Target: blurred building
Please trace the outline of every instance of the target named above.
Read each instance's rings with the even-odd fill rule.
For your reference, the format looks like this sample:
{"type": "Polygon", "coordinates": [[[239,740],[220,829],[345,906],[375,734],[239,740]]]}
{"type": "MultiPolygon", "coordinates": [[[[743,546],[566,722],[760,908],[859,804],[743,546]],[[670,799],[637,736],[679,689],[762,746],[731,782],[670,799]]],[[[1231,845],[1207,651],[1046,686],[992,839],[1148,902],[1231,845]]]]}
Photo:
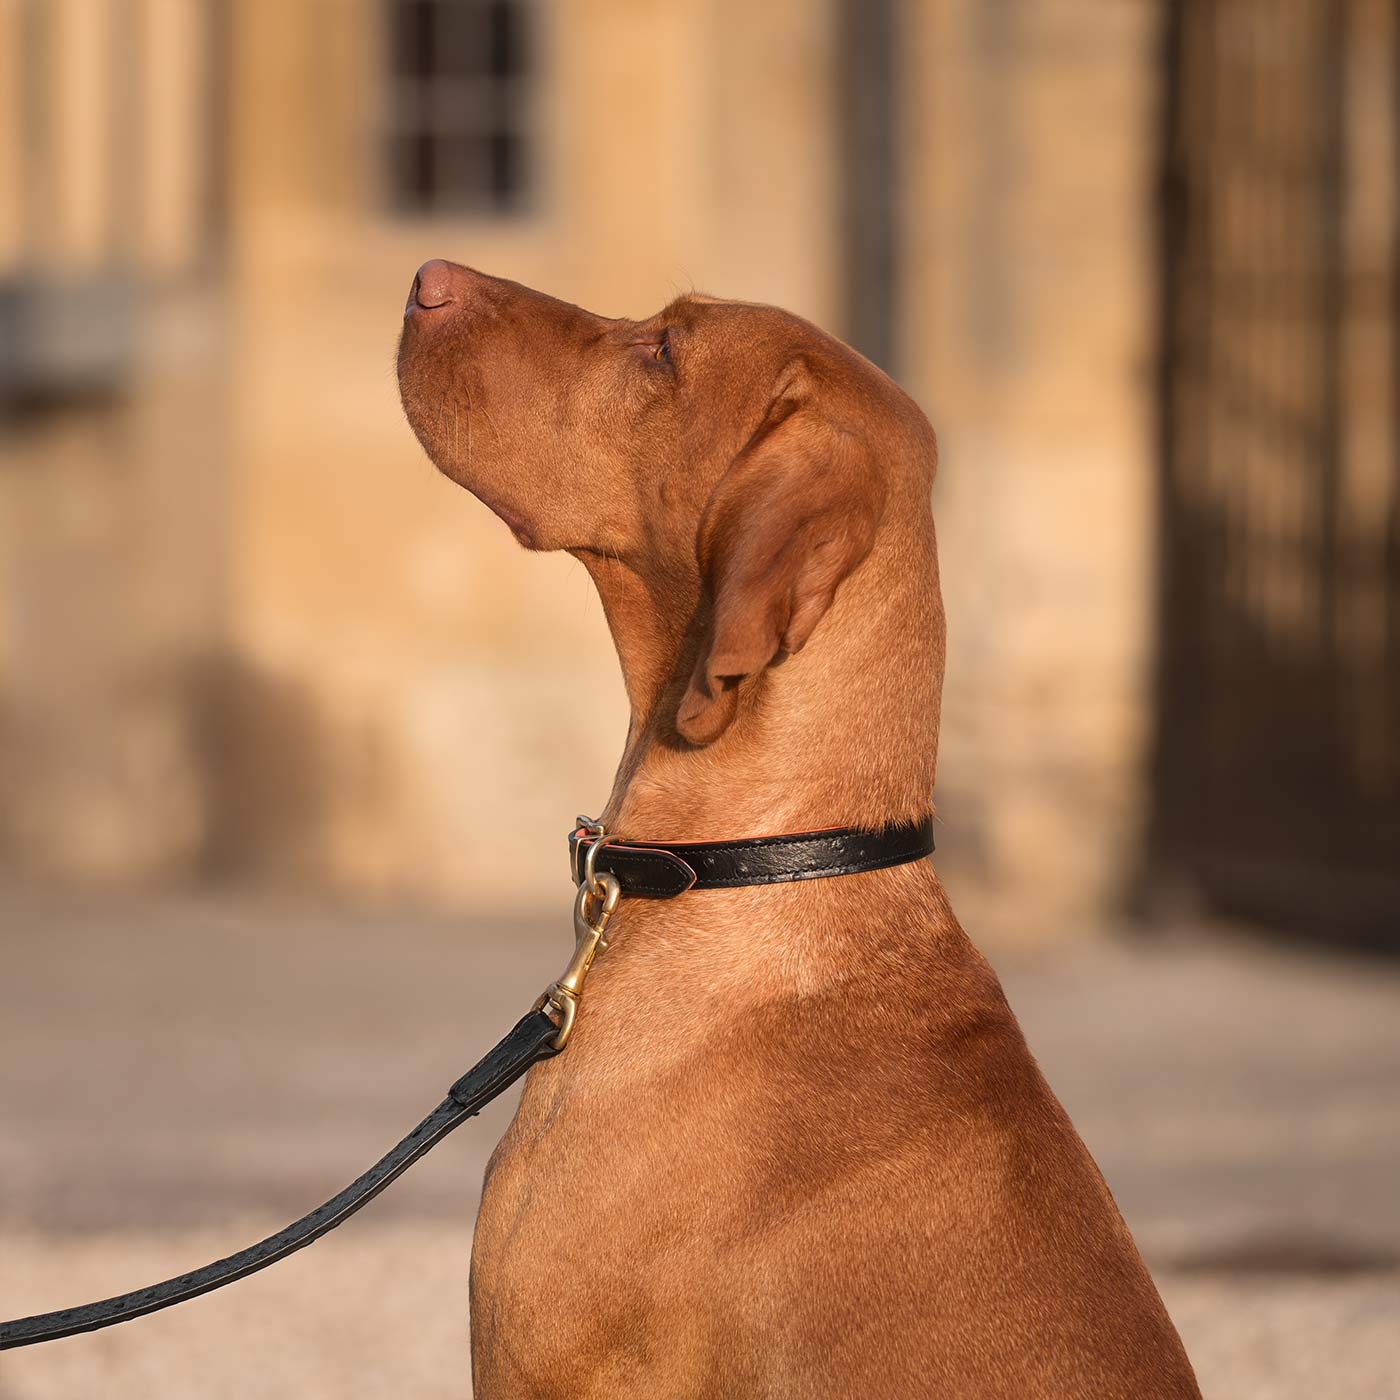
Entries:
{"type": "Polygon", "coordinates": [[[486,511],[433,473],[401,421],[391,365],[400,309],[416,265],[445,254],[612,314],[646,314],[687,286],[786,305],[851,338],[910,387],[940,432],[943,465],[936,494],[951,637],[939,790],[941,867],[959,905],[1033,937],[1093,923],[1144,888],[1189,888],[1255,911],[1320,907],[1365,882],[1363,922],[1400,925],[1395,321],[1396,32],[1384,0],[1156,4],[1151,0],[287,0],[0,0],[0,850],[18,868],[115,879],[248,872],[364,895],[490,906],[561,897],[563,827],[604,800],[626,721],[611,645],[584,572],[566,559],[524,556],[486,511]]]}

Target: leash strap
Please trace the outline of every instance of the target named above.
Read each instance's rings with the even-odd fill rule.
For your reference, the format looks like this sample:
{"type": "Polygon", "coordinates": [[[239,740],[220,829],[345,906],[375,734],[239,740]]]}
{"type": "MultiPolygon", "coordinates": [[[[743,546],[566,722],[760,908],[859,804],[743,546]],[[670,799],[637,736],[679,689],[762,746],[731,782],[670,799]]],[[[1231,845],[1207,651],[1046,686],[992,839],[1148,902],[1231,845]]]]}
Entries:
{"type": "Polygon", "coordinates": [[[121,1323],[209,1292],[256,1272],[301,1249],[349,1218],[446,1136],[506,1090],[534,1064],[557,1053],[558,1024],[540,1010],[527,1014],[488,1054],[453,1084],[443,1102],[373,1167],[337,1195],[281,1231],[241,1251],[196,1270],[140,1290],[81,1306],[0,1323],[0,1350],[40,1343],[121,1323]]]}
{"type": "Polygon", "coordinates": [[[571,868],[576,884],[591,853],[594,875],[613,874],[624,895],[671,899],[692,889],[730,888],[830,877],[871,871],[922,859],[934,851],[933,820],[931,815],[916,823],[891,825],[873,831],[843,827],[765,837],[703,842],[649,842],[604,835],[597,824],[581,821],[569,838],[571,868]]]}
{"type": "Polygon", "coordinates": [[[623,841],[605,834],[601,825],[582,819],[570,837],[571,866],[578,889],[575,906],[575,952],[565,973],[545,991],[534,1007],[488,1054],[453,1084],[446,1099],[383,1158],[343,1191],[278,1233],[228,1257],[150,1287],[78,1307],[0,1323],[0,1351],[105,1328],[180,1303],[244,1278],[305,1247],[350,1217],[453,1130],[502,1093],[535,1064],[562,1051],[571,1034],[585,978],[597,954],[606,947],[606,926],[623,893],[670,899],[693,888],[726,888],[828,877],[880,869],[921,859],[934,849],[931,815],[918,823],[888,826],[874,831],[848,827],[739,840],[670,843],[623,841]]]}

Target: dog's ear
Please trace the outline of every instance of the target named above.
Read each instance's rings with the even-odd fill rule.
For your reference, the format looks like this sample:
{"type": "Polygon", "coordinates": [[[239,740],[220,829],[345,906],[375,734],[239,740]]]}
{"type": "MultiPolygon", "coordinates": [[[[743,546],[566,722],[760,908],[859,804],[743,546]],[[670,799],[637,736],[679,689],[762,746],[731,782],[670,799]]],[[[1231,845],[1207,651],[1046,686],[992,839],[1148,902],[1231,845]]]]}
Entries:
{"type": "Polygon", "coordinates": [[[862,439],[823,414],[808,383],[785,391],[714,489],[701,518],[696,549],[711,619],[689,684],[675,720],[681,737],[698,746],[714,742],[736,717],[740,686],[779,657],[800,651],[830,606],[839,585],[869,554],[884,507],[884,486],[862,439]]]}

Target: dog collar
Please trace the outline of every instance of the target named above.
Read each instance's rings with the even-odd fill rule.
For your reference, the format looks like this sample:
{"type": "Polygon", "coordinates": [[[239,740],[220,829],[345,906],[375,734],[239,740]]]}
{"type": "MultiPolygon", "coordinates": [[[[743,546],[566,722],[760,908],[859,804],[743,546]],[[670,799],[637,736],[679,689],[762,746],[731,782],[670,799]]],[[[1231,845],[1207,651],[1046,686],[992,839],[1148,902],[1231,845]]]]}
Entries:
{"type": "Polygon", "coordinates": [[[597,877],[610,873],[616,878],[622,894],[669,899],[694,889],[729,888],[831,877],[881,869],[922,859],[935,850],[932,815],[916,823],[892,824],[874,830],[840,827],[762,837],[714,841],[656,842],[623,838],[606,833],[600,824],[581,817],[569,837],[570,868],[575,884],[583,884],[587,873],[597,877]]]}

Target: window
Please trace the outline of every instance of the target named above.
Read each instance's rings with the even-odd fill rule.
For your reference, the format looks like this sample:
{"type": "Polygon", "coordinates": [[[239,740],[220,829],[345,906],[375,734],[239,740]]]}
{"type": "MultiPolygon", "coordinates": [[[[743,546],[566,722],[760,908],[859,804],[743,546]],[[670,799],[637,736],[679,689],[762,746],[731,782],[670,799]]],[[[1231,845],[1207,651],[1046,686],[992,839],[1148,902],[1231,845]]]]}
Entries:
{"type": "Polygon", "coordinates": [[[530,67],[529,0],[388,0],[391,75],[387,179],[394,207],[405,213],[505,213],[519,209],[526,201],[530,175],[527,144],[527,102],[530,67]]]}

